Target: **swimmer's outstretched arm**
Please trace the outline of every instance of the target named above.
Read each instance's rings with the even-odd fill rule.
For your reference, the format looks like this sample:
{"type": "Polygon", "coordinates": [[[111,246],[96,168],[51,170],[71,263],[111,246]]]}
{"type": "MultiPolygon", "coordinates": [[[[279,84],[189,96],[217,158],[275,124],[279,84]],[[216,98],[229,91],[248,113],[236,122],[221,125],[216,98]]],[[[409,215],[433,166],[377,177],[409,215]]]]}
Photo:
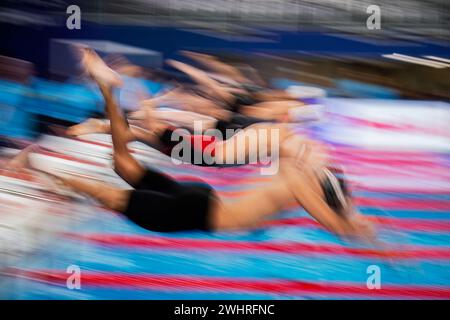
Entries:
{"type": "Polygon", "coordinates": [[[345,218],[339,215],[326,204],[321,193],[320,183],[312,181],[319,178],[307,167],[302,170],[300,170],[294,166],[288,166],[283,168],[285,177],[289,182],[290,188],[293,195],[300,205],[316,220],[329,231],[343,237],[350,236],[355,236],[367,239],[372,240],[373,236],[369,229],[365,229],[355,220],[348,215],[345,218]]]}
{"type": "Polygon", "coordinates": [[[184,55],[197,62],[205,66],[211,70],[215,72],[226,76],[238,82],[249,82],[249,80],[236,68],[219,60],[216,57],[204,54],[201,54],[189,51],[182,51],[183,55],[184,55]]]}
{"type": "MultiPolygon", "coordinates": [[[[6,167],[11,170],[20,171],[27,168],[44,175],[50,178],[57,183],[56,186],[60,188],[63,185],[79,193],[83,193],[95,199],[110,209],[120,211],[124,210],[128,201],[130,193],[130,190],[118,189],[101,182],[93,182],[88,178],[76,178],[66,174],[60,174],[36,168],[30,163],[29,158],[30,153],[34,152],[39,150],[39,145],[33,144],[20,151],[13,159],[6,163],[6,167]]],[[[54,189],[55,184],[52,184],[54,189]]]]}
{"type": "Polygon", "coordinates": [[[222,100],[231,102],[234,98],[230,93],[217,82],[209,77],[205,72],[201,70],[187,64],[178,61],[172,60],[167,60],[167,63],[173,67],[185,73],[191,77],[195,81],[201,85],[204,86],[214,92],[214,94],[218,95],[222,100]]]}
{"type": "Polygon", "coordinates": [[[297,200],[302,207],[316,220],[328,230],[338,235],[345,236],[351,234],[351,227],[330,208],[322,198],[309,187],[298,183],[298,187],[294,189],[294,195],[297,200]]]}

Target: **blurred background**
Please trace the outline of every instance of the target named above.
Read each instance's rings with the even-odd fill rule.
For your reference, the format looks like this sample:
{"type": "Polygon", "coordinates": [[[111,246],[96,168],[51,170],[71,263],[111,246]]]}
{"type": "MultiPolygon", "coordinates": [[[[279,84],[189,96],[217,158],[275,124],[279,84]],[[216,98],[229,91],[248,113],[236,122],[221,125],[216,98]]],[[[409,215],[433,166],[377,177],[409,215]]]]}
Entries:
{"type": "Polygon", "coordinates": [[[79,74],[67,58],[67,49],[74,40],[97,41],[95,48],[102,49],[104,54],[123,54],[133,62],[145,68],[145,78],[152,93],[161,87],[150,82],[168,75],[169,69],[162,64],[166,58],[180,58],[177,54],[180,49],[210,53],[234,64],[251,63],[265,80],[277,87],[284,88],[292,84],[310,84],[326,89],[328,96],[363,98],[449,99],[448,69],[449,5],[447,1],[288,1],[74,1],[2,1],[0,19],[2,34],[2,60],[0,72],[3,78],[13,80],[19,90],[24,89],[18,84],[29,84],[27,88],[44,100],[52,85],[64,83],[56,89],[64,92],[49,103],[42,102],[49,110],[41,110],[39,106],[17,110],[17,119],[7,112],[6,119],[17,122],[17,130],[23,130],[22,134],[30,135],[36,130],[43,116],[52,116],[51,107],[58,103],[72,106],[71,112],[81,112],[78,118],[60,114],[57,119],[77,121],[88,112],[95,112],[95,98],[87,93],[83,85],[77,82],[79,74]],[[82,21],[81,30],[66,28],[67,7],[72,4],[80,5],[82,21]],[[370,14],[365,12],[369,5],[378,5],[381,9],[381,29],[369,30],[365,24],[370,14]],[[90,100],[85,104],[74,106],[77,97],[90,100]],[[19,113],[27,117],[29,123],[21,125],[19,113]],[[388,56],[396,53],[408,56],[404,57],[388,56]]]}
{"type": "MultiPolygon", "coordinates": [[[[120,185],[120,181],[109,168],[111,151],[108,138],[97,136],[74,139],[56,135],[50,125],[71,125],[93,117],[103,117],[103,103],[97,88],[82,73],[72,48],[78,43],[92,47],[103,57],[138,67],[132,72],[123,72],[128,84],[127,93],[120,96],[121,106],[135,106],[137,95],[151,96],[190,79],[163,63],[168,58],[185,61],[179,50],[208,53],[246,72],[270,87],[299,93],[305,102],[324,105],[327,111],[322,119],[298,126],[298,131],[333,145],[333,158],[344,165],[360,210],[372,218],[378,218],[381,236],[393,252],[394,261],[385,261],[359,245],[342,241],[312,224],[301,209],[288,210],[266,227],[247,233],[217,234],[185,233],[168,236],[144,231],[84,198],[69,201],[51,193],[31,174],[13,172],[4,165],[0,169],[0,299],[218,298],[450,298],[450,127],[450,2],[445,0],[352,1],[252,0],[203,0],[69,1],[7,1],[0,2],[0,130],[3,161],[34,141],[52,151],[38,159],[63,169],[89,175],[120,185]],[[388,291],[366,291],[366,267],[374,264],[380,266],[388,291]],[[69,290],[66,286],[66,268],[71,265],[79,266],[85,275],[83,290],[69,290]],[[78,5],[81,11],[81,30],[66,27],[68,5],[78,5]],[[380,6],[381,29],[370,30],[367,25],[370,5],[380,6]],[[314,283],[316,287],[304,288],[304,283],[314,283]],[[241,287],[234,282],[239,277],[241,287]]],[[[175,166],[152,149],[133,143],[143,162],[154,165],[179,178],[201,177],[229,197],[261,182],[252,166],[222,170],[184,166],[175,166]]]]}

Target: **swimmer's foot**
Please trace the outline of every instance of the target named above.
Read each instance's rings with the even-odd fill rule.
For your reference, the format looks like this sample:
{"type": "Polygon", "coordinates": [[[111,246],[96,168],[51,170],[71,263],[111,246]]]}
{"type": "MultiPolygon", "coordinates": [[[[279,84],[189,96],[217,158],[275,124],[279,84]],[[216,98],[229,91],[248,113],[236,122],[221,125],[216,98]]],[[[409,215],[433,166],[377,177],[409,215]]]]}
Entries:
{"type": "Polygon", "coordinates": [[[67,129],[66,134],[72,136],[78,136],[86,134],[99,133],[107,133],[104,121],[103,121],[99,119],[91,118],[79,124],[72,126],[67,129]]]}
{"type": "Polygon", "coordinates": [[[6,168],[10,170],[16,171],[20,171],[30,167],[29,158],[29,154],[39,149],[39,145],[33,144],[29,146],[22,150],[15,156],[6,164],[6,168]]]}
{"type": "Polygon", "coordinates": [[[122,86],[123,82],[120,76],[114,71],[105,64],[105,63],[98,55],[95,51],[89,48],[83,48],[82,64],[83,64],[88,74],[100,85],[104,87],[118,87],[122,86]]]}
{"type": "Polygon", "coordinates": [[[78,192],[76,192],[70,184],[68,179],[62,173],[61,175],[42,170],[34,169],[40,178],[41,183],[43,183],[46,187],[49,192],[64,198],[65,199],[83,199],[82,195],[78,192]]]}
{"type": "Polygon", "coordinates": [[[366,243],[373,244],[378,244],[377,237],[377,233],[376,229],[373,224],[366,220],[354,217],[354,218],[349,219],[349,223],[351,227],[351,231],[350,235],[359,240],[366,243]]]}

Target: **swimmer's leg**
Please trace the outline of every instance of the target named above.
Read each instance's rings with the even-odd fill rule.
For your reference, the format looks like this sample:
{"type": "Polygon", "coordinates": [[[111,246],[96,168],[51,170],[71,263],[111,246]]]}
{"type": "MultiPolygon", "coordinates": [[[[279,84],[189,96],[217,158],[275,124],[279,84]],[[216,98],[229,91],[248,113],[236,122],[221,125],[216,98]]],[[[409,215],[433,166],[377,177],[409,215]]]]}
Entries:
{"type": "Polygon", "coordinates": [[[11,163],[14,163],[14,169],[18,169],[22,170],[28,167],[49,177],[66,186],[71,188],[75,191],[84,193],[92,197],[97,200],[105,206],[113,210],[121,211],[125,209],[128,202],[130,191],[128,190],[123,190],[112,187],[104,183],[94,182],[88,182],[87,179],[82,179],[59,175],[38,169],[32,167],[28,160],[30,153],[39,149],[39,145],[32,145],[22,150],[12,159],[11,163]]]}
{"type": "MultiPolygon", "coordinates": [[[[67,129],[66,133],[73,136],[77,136],[87,134],[96,133],[111,134],[111,125],[110,121],[106,120],[93,119],[89,119],[84,122],[73,126],[67,129]]],[[[153,133],[146,129],[140,126],[130,124],[127,131],[122,134],[126,137],[126,141],[130,142],[133,141],[138,141],[152,146],[156,145],[159,141],[153,133]]],[[[135,122],[132,119],[130,122],[131,123],[135,122]]]]}
{"type": "Polygon", "coordinates": [[[90,118],[78,124],[74,125],[70,127],[66,130],[66,134],[72,136],[78,136],[86,134],[101,133],[110,133],[109,123],[103,120],[94,118],[90,118]]]}
{"type": "Polygon", "coordinates": [[[127,147],[128,140],[127,133],[129,130],[128,124],[120,111],[112,93],[112,88],[100,83],[98,83],[104,98],[106,111],[110,119],[110,126],[113,145],[113,151],[114,169],[126,182],[133,186],[139,182],[145,173],[145,168],[133,157],[131,155],[127,147]]]}
{"type": "Polygon", "coordinates": [[[127,133],[130,127],[121,113],[113,96],[112,90],[114,86],[120,85],[121,81],[120,77],[106,65],[100,57],[92,50],[85,50],[83,59],[86,70],[97,83],[102,94],[105,102],[106,113],[110,118],[113,147],[113,155],[115,170],[125,181],[131,185],[136,185],[144,175],[146,171],[144,167],[135,159],[131,155],[127,147],[128,140],[127,133]]]}
{"type": "Polygon", "coordinates": [[[85,50],[83,59],[86,70],[97,83],[104,98],[105,103],[106,113],[109,117],[111,122],[111,130],[113,145],[113,153],[115,169],[118,174],[127,182],[131,185],[137,184],[141,179],[145,173],[145,168],[134,159],[127,148],[128,139],[125,133],[128,131],[128,124],[121,114],[113,97],[112,90],[113,86],[121,83],[121,78],[117,78],[117,74],[109,68],[93,50],[85,50]]]}
{"type": "Polygon", "coordinates": [[[89,182],[82,179],[66,177],[58,177],[57,178],[65,185],[77,192],[83,193],[93,198],[98,201],[103,205],[108,208],[115,211],[123,212],[126,208],[129,201],[130,195],[132,190],[128,190],[116,188],[104,183],[96,182],[89,182]]]}

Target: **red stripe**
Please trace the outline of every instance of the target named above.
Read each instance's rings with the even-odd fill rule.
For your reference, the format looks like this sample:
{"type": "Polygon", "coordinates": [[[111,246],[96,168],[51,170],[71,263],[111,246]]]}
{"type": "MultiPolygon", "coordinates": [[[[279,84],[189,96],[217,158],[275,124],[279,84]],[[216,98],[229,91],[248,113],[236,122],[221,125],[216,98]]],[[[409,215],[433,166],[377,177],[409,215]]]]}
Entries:
{"type": "Polygon", "coordinates": [[[338,162],[344,162],[348,161],[355,162],[359,162],[367,164],[374,164],[394,166],[398,167],[413,166],[424,166],[442,168],[441,170],[448,169],[448,166],[439,161],[428,159],[413,159],[409,158],[397,159],[391,159],[386,156],[384,157],[380,156],[380,158],[369,158],[353,156],[338,157],[334,156],[333,159],[338,162]]]}
{"type": "Polygon", "coordinates": [[[437,177],[448,176],[448,172],[449,166],[445,164],[441,161],[437,162],[425,161],[418,162],[411,160],[396,160],[394,161],[389,159],[377,160],[356,159],[348,158],[342,158],[332,157],[330,161],[333,163],[337,163],[343,165],[347,173],[370,176],[375,173],[378,175],[383,174],[383,176],[391,177],[400,175],[405,176],[417,177],[423,174],[429,174],[433,177],[437,177]]]}
{"type": "MultiPolygon", "coordinates": [[[[415,219],[397,218],[390,218],[374,216],[365,216],[371,221],[382,227],[388,227],[410,231],[435,232],[450,232],[450,221],[444,220],[415,219]]],[[[313,219],[306,217],[297,217],[293,218],[289,218],[274,220],[267,222],[266,225],[271,226],[284,226],[307,227],[321,228],[321,225],[313,219]]]]}
{"type": "MultiPolygon", "coordinates": [[[[271,280],[198,276],[172,275],[138,274],[103,272],[92,272],[82,271],[82,286],[95,287],[143,289],[165,291],[240,292],[297,295],[307,296],[312,295],[329,295],[375,297],[420,298],[450,299],[450,287],[428,286],[383,285],[379,290],[369,290],[364,283],[315,283],[303,281],[275,279],[271,280]]],[[[36,281],[49,283],[62,286],[66,286],[68,274],[59,271],[45,270],[28,271],[14,270],[15,276],[24,277],[36,281]]]]}
{"type": "Polygon", "coordinates": [[[344,255],[371,258],[414,259],[450,259],[450,248],[422,247],[415,246],[403,247],[403,250],[384,250],[361,248],[352,248],[335,245],[315,245],[296,242],[269,242],[233,241],[202,239],[178,238],[170,238],[134,235],[128,236],[124,235],[104,234],[81,234],[66,234],[68,237],[93,242],[100,244],[121,247],[151,249],[184,250],[211,250],[240,251],[274,253],[314,255],[316,254],[335,255],[344,255]]]}
{"type": "Polygon", "coordinates": [[[0,175],[3,176],[16,179],[25,181],[30,182],[34,182],[36,181],[32,174],[23,171],[19,172],[13,171],[0,168],[0,175]]]}
{"type": "Polygon", "coordinates": [[[380,169],[379,167],[363,168],[360,165],[359,168],[346,166],[346,170],[347,180],[351,181],[357,177],[359,181],[364,180],[371,181],[371,179],[375,179],[379,181],[380,177],[383,177],[387,181],[402,181],[405,185],[409,181],[415,185],[420,185],[420,181],[426,181],[426,183],[440,183],[443,188],[450,189],[450,170],[442,168],[434,171],[428,170],[418,170],[414,169],[410,170],[406,168],[400,171],[392,167],[388,170],[380,169]]]}
{"type": "Polygon", "coordinates": [[[446,211],[450,211],[450,201],[442,200],[435,200],[413,199],[387,199],[371,198],[359,197],[354,199],[357,206],[361,206],[376,207],[392,209],[415,210],[426,210],[428,211],[433,210],[446,211]]]}
{"type": "Polygon", "coordinates": [[[407,193],[423,194],[434,195],[450,195],[450,190],[437,189],[431,189],[426,187],[430,186],[424,186],[424,188],[416,187],[412,188],[408,187],[407,188],[401,187],[377,186],[370,186],[366,184],[362,185],[363,184],[357,185],[356,184],[352,186],[353,190],[363,191],[367,191],[381,193],[400,193],[398,194],[407,193]]]}
{"type": "Polygon", "coordinates": [[[108,148],[112,148],[112,143],[108,142],[102,142],[93,140],[89,140],[79,137],[72,137],[67,139],[73,139],[73,140],[85,143],[94,145],[108,148]]]}
{"type": "Polygon", "coordinates": [[[442,130],[438,130],[434,128],[427,128],[418,126],[411,124],[394,124],[378,121],[364,119],[347,115],[343,115],[334,113],[332,115],[337,118],[345,119],[355,124],[368,127],[372,127],[378,129],[390,130],[395,131],[410,131],[411,133],[418,132],[426,133],[428,134],[448,136],[448,131],[442,130]]]}
{"type": "Polygon", "coordinates": [[[68,155],[46,150],[39,150],[38,153],[44,155],[52,157],[66,160],[73,161],[80,163],[85,164],[96,166],[106,167],[106,166],[97,162],[91,161],[68,155]]]}
{"type": "Polygon", "coordinates": [[[406,158],[410,158],[417,157],[415,158],[431,157],[435,157],[441,154],[446,154],[445,152],[441,153],[428,151],[408,151],[388,150],[376,149],[364,148],[348,146],[340,146],[332,151],[343,154],[352,155],[352,156],[356,155],[360,155],[376,157],[393,157],[406,158]]]}
{"type": "Polygon", "coordinates": [[[432,166],[448,167],[448,165],[442,157],[431,153],[425,153],[419,154],[406,152],[402,153],[394,152],[386,150],[380,151],[353,148],[355,149],[347,149],[339,147],[339,148],[330,150],[330,156],[341,161],[346,161],[370,163],[374,162],[377,163],[387,163],[396,162],[405,165],[413,165],[426,164],[432,166]]]}

